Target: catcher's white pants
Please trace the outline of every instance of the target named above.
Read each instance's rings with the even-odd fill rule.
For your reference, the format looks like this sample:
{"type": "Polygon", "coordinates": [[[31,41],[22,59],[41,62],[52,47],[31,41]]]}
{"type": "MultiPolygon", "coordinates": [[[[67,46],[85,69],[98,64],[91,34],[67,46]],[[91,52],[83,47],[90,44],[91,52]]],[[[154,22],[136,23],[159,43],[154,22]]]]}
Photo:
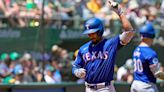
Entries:
{"type": "Polygon", "coordinates": [[[103,88],[98,89],[94,90],[96,89],[92,89],[86,86],[86,92],[116,92],[114,87],[112,83],[110,85],[103,88]]]}

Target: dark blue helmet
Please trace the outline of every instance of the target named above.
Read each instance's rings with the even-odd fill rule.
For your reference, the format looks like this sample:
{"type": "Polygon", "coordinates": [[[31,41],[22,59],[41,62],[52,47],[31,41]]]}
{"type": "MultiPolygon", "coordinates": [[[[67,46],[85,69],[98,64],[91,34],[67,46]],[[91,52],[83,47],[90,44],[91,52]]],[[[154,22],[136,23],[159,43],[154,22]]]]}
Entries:
{"type": "Polygon", "coordinates": [[[88,34],[97,32],[98,34],[98,35],[102,36],[103,32],[104,32],[104,28],[103,24],[101,20],[97,18],[92,18],[88,20],[87,20],[84,25],[85,30],[84,30],[83,34],[88,34]]]}
{"type": "Polygon", "coordinates": [[[155,36],[155,30],[152,23],[146,23],[144,26],[139,29],[140,34],[144,37],[151,38],[153,39],[155,36]]]}

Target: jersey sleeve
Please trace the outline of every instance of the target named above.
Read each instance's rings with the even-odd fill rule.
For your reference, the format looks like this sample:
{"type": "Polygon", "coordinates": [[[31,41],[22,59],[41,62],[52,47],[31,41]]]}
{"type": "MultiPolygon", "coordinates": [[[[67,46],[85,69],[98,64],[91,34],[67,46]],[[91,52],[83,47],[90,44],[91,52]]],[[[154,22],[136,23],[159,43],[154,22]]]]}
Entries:
{"type": "Polygon", "coordinates": [[[113,37],[109,39],[108,38],[107,45],[104,46],[107,47],[107,48],[112,46],[112,47],[116,48],[117,51],[119,49],[124,46],[121,44],[120,43],[120,39],[119,35],[113,37]]]}
{"type": "Polygon", "coordinates": [[[127,31],[123,32],[122,34],[120,34],[119,38],[120,36],[120,43],[123,45],[125,45],[129,43],[133,37],[134,35],[134,31],[127,31]]]}
{"type": "Polygon", "coordinates": [[[147,60],[148,61],[150,62],[147,62],[151,65],[154,64],[158,64],[159,62],[157,55],[152,55],[148,57],[147,60]]]}
{"type": "Polygon", "coordinates": [[[153,74],[155,75],[156,71],[157,73],[160,67],[159,64],[159,59],[158,61],[157,55],[154,55],[149,58],[148,59],[149,63],[148,61],[149,65],[149,66],[153,74]]]}
{"type": "Polygon", "coordinates": [[[122,47],[124,46],[120,43],[120,36],[118,35],[112,38],[112,40],[113,46],[114,44],[117,48],[117,50],[121,48],[122,47]]]}
{"type": "Polygon", "coordinates": [[[83,68],[85,63],[83,60],[82,55],[80,49],[75,60],[73,64],[72,72],[74,75],[74,72],[76,69],[83,68]]]}

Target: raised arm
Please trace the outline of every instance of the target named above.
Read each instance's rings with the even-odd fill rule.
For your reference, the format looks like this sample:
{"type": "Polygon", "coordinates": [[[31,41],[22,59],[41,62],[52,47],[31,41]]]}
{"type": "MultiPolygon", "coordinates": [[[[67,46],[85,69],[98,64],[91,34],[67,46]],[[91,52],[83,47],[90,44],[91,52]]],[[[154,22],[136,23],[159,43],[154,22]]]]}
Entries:
{"type": "Polygon", "coordinates": [[[131,24],[123,13],[120,15],[120,18],[122,22],[123,27],[125,31],[133,31],[133,26],[132,28],[131,24]]]}
{"type": "Polygon", "coordinates": [[[130,42],[134,35],[134,30],[131,24],[127,18],[126,17],[124,13],[123,14],[123,10],[122,10],[120,5],[116,2],[114,2],[110,0],[106,1],[110,4],[109,5],[112,9],[112,10],[116,12],[120,18],[121,21],[123,26],[124,31],[121,35],[120,33],[120,43],[123,45],[125,45],[130,42]]]}
{"type": "Polygon", "coordinates": [[[120,18],[121,21],[124,29],[125,31],[129,31],[133,30],[133,28],[131,24],[127,18],[126,17],[124,13],[124,12],[121,7],[117,2],[113,2],[110,0],[108,0],[109,5],[112,9],[112,10],[116,12],[120,18]]]}

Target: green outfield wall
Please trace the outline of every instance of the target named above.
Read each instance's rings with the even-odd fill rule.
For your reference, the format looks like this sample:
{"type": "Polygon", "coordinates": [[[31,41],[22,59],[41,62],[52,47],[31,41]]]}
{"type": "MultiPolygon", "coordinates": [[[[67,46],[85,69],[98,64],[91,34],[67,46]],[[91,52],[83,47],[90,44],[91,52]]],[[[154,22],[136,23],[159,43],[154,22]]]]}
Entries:
{"type": "MultiPolygon", "coordinates": [[[[0,84],[0,92],[85,92],[85,88],[84,84],[78,84],[71,82],[72,83],[68,82],[67,83],[55,84],[38,83],[20,84],[16,85],[12,84],[0,84]]],[[[114,85],[116,89],[117,92],[130,92],[130,86],[131,84],[124,83],[120,83],[116,82],[115,84],[114,82],[114,85]]],[[[157,84],[159,91],[160,92],[164,92],[164,82],[162,83],[163,82],[157,84]]]]}
{"type": "MultiPolygon", "coordinates": [[[[50,51],[52,46],[55,44],[56,44],[70,51],[74,51],[80,47],[83,44],[89,40],[87,37],[87,36],[82,34],[82,30],[78,29],[63,29],[45,28],[4,28],[0,28],[0,53],[7,52],[16,51],[20,52],[29,51],[50,51]]],[[[138,43],[137,43],[134,38],[133,41],[126,46],[119,50],[117,54],[116,64],[119,66],[124,64],[124,63],[127,59],[132,57],[133,50],[134,50],[138,43]]],[[[163,57],[164,50],[164,46],[162,46],[157,44],[152,46],[156,51],[158,55],[160,62],[162,62],[164,65],[164,55],[163,57]]],[[[164,37],[164,31],[163,33],[161,32],[160,36],[164,37]]]]}

